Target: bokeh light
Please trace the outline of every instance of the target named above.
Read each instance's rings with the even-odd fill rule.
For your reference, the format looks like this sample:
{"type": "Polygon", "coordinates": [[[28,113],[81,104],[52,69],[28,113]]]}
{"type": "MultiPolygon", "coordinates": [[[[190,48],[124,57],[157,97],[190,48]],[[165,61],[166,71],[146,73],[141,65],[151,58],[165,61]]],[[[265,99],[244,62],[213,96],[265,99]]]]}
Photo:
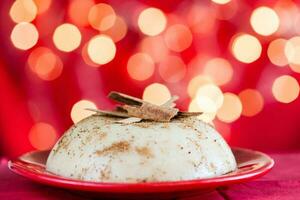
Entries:
{"type": "Polygon", "coordinates": [[[37,12],[38,14],[42,14],[47,11],[50,7],[52,2],[52,0],[34,0],[35,5],[36,3],[37,8],[37,12]]]}
{"type": "Polygon", "coordinates": [[[221,107],[217,112],[217,115],[218,119],[224,122],[230,123],[235,121],[236,120],[241,116],[242,110],[242,104],[238,96],[232,93],[224,93],[224,101],[221,107]]]}
{"type": "Polygon", "coordinates": [[[68,9],[68,13],[69,17],[72,22],[73,23],[79,26],[86,26],[89,24],[88,19],[88,15],[91,8],[95,3],[94,4],[94,0],[72,0],[69,5],[68,9]]]}
{"type": "Polygon", "coordinates": [[[190,112],[203,112],[202,114],[197,117],[199,119],[203,121],[208,123],[212,123],[212,122],[214,119],[216,115],[216,112],[205,112],[205,110],[201,109],[196,100],[195,99],[191,101],[189,105],[188,110],[190,112]]]}
{"type": "Polygon", "coordinates": [[[217,86],[213,84],[206,84],[198,88],[196,95],[196,97],[197,103],[200,108],[206,112],[215,112],[222,106],[224,98],[221,89],[217,86]]]}
{"type": "Polygon", "coordinates": [[[241,101],[243,109],[242,111],[242,115],[250,117],[257,115],[263,108],[264,104],[264,100],[262,95],[258,90],[252,89],[246,89],[239,93],[239,97],[241,101]]]}
{"type": "Polygon", "coordinates": [[[151,57],[148,55],[144,53],[136,53],[129,58],[127,65],[127,70],[131,78],[141,81],[145,80],[149,78],[153,75],[154,71],[154,63],[151,57]]]}
{"type": "Polygon", "coordinates": [[[121,40],[126,36],[127,30],[127,25],[123,18],[119,16],[117,16],[116,20],[113,26],[107,30],[105,31],[103,31],[103,33],[111,37],[114,42],[117,42],[121,40]]]}
{"type": "Polygon", "coordinates": [[[260,56],[262,51],[262,47],[258,39],[255,37],[251,35],[247,34],[240,34],[234,38],[231,49],[233,54],[236,59],[244,63],[251,63],[257,60],[260,56]]]}
{"type": "Polygon", "coordinates": [[[13,44],[16,48],[23,50],[27,50],[31,48],[37,43],[39,36],[39,34],[36,28],[33,24],[25,22],[21,22],[23,23],[16,24],[11,33],[11,35],[10,37],[13,44]]]}
{"type": "Polygon", "coordinates": [[[266,36],[270,35],[274,33],[278,30],[280,22],[278,16],[274,10],[268,7],[262,6],[263,7],[256,8],[252,13],[252,14],[250,18],[250,23],[255,32],[261,35],[266,36]]]}
{"type": "Polygon", "coordinates": [[[114,10],[110,5],[104,3],[100,3],[95,5],[90,9],[88,16],[88,20],[91,26],[96,29],[102,31],[108,30],[110,28],[114,25],[116,18],[116,14],[114,10]]]}
{"type": "Polygon", "coordinates": [[[37,14],[37,7],[33,0],[15,0],[10,9],[9,14],[12,20],[17,23],[24,22],[30,22],[34,20],[37,14]]]}
{"type": "Polygon", "coordinates": [[[81,55],[85,63],[90,66],[95,67],[99,67],[99,65],[92,61],[89,56],[88,53],[87,49],[88,47],[88,43],[85,43],[82,48],[81,53],[81,55]]]}
{"type": "Polygon", "coordinates": [[[203,74],[210,77],[214,82],[216,84],[221,86],[227,83],[232,79],[233,73],[233,69],[230,63],[226,59],[220,58],[216,58],[209,60],[204,67],[203,74]]]}
{"type": "Polygon", "coordinates": [[[174,83],[179,81],[184,78],[186,71],[186,66],[182,59],[180,57],[172,55],[168,56],[159,64],[159,73],[162,78],[167,82],[174,83]]]}
{"type": "Polygon", "coordinates": [[[296,79],[291,76],[287,75],[283,75],[281,76],[276,78],[272,86],[272,93],[276,100],[282,103],[289,103],[293,101],[298,97],[299,93],[299,85],[296,79]]]}
{"type": "Polygon", "coordinates": [[[97,108],[96,104],[91,101],[87,100],[81,100],[77,102],[73,105],[73,106],[71,110],[71,118],[74,123],[76,123],[89,116],[93,114],[95,113],[93,112],[85,109],[89,108],[93,109],[97,109],[97,108]]]}
{"type": "Polygon", "coordinates": [[[45,47],[38,47],[31,52],[28,58],[28,64],[32,72],[36,74],[37,76],[43,80],[49,81],[53,80],[57,78],[61,75],[63,68],[63,64],[60,58],[56,55],[49,49],[45,47]]]}
{"type": "Polygon", "coordinates": [[[140,51],[146,53],[152,57],[152,58],[155,62],[159,62],[163,60],[169,53],[169,51],[164,42],[164,40],[162,36],[155,36],[151,37],[147,37],[143,39],[140,45],[140,51]]]}
{"type": "Polygon", "coordinates": [[[53,37],[53,41],[56,47],[60,50],[66,52],[70,52],[78,48],[81,42],[81,34],[79,30],[75,25],[67,23],[66,23],[57,27],[54,32],[53,37]]]}
{"type": "Polygon", "coordinates": [[[293,37],[286,42],[285,49],[284,48],[285,54],[286,56],[289,62],[289,63],[296,64],[300,64],[300,36],[297,36],[293,37]]]}
{"type": "Polygon", "coordinates": [[[219,4],[226,4],[230,2],[232,0],[210,0],[213,2],[219,4]]]}
{"type": "Polygon", "coordinates": [[[163,12],[160,10],[156,8],[152,8],[152,7],[143,10],[138,17],[138,25],[142,33],[146,34],[144,35],[154,36],[160,34],[165,29],[167,22],[167,20],[163,12]]]}
{"type": "Polygon", "coordinates": [[[39,150],[47,150],[52,148],[55,143],[57,139],[57,133],[54,127],[51,125],[47,123],[43,122],[38,122],[40,123],[37,123],[30,129],[28,137],[30,142],[33,147],[39,150]]]}
{"type": "Polygon", "coordinates": [[[285,47],[287,40],[279,38],[280,39],[276,39],[271,42],[268,47],[267,53],[270,60],[274,65],[280,66],[284,66],[288,64],[288,60],[285,54],[285,47]]]}
{"type": "Polygon", "coordinates": [[[149,85],[144,89],[143,96],[143,100],[154,104],[157,105],[161,105],[163,104],[171,98],[171,94],[169,90],[165,85],[158,83],[153,83],[149,85]]]}
{"type": "Polygon", "coordinates": [[[105,35],[101,34],[94,37],[89,41],[87,51],[89,56],[92,61],[100,65],[105,64],[111,61],[115,57],[116,51],[116,47],[112,39],[109,37],[105,35]]]}
{"type": "Polygon", "coordinates": [[[182,24],[176,24],[171,26],[165,31],[164,38],[166,44],[169,49],[174,51],[176,52],[180,52],[188,48],[192,43],[192,41],[193,37],[191,32],[188,27],[182,24]]]}
{"type": "Polygon", "coordinates": [[[212,84],[213,82],[211,78],[203,75],[200,75],[193,77],[190,81],[187,88],[187,91],[190,97],[193,98],[195,97],[198,89],[199,88],[204,85],[207,84],[212,84]]]}

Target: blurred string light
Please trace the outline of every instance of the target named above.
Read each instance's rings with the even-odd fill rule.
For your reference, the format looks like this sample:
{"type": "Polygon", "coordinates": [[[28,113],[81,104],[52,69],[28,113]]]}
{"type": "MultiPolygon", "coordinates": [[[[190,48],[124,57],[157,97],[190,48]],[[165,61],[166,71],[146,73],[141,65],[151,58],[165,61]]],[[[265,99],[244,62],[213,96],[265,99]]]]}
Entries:
{"type": "Polygon", "coordinates": [[[211,84],[213,83],[212,79],[206,76],[202,75],[198,75],[198,76],[193,77],[189,82],[187,89],[188,95],[192,98],[194,98],[196,95],[198,88],[199,88],[204,85],[207,84],[211,84]]]}
{"type": "Polygon", "coordinates": [[[15,0],[10,9],[9,14],[12,20],[17,23],[24,22],[30,22],[34,20],[37,14],[37,7],[34,1],[32,0],[15,0]]]}
{"type": "Polygon", "coordinates": [[[250,19],[250,23],[252,27],[255,32],[261,35],[266,36],[270,35],[274,33],[278,30],[280,22],[277,13],[272,9],[268,7],[262,6],[263,7],[256,8],[252,13],[250,19]]]}
{"type": "Polygon", "coordinates": [[[45,47],[38,47],[31,52],[28,58],[28,64],[32,72],[37,75],[40,79],[44,80],[49,81],[53,80],[57,78],[61,75],[63,68],[63,64],[61,60],[57,55],[52,52],[52,50],[45,47]]]}
{"type": "Polygon", "coordinates": [[[88,55],[93,62],[101,65],[110,62],[115,57],[116,51],[116,47],[112,39],[109,37],[105,35],[102,34],[100,35],[95,36],[89,41],[87,49],[88,55]]]}
{"type": "Polygon", "coordinates": [[[10,36],[12,42],[15,47],[22,50],[27,50],[31,48],[36,44],[38,40],[39,34],[36,28],[33,24],[25,22],[21,22],[23,23],[16,24],[13,29],[10,36]]]}
{"type": "Polygon", "coordinates": [[[296,99],[299,95],[299,85],[296,79],[293,77],[289,75],[283,75],[281,76],[276,78],[272,86],[272,93],[275,99],[280,102],[283,103],[290,103],[296,99]]]}
{"type": "Polygon", "coordinates": [[[66,23],[57,27],[54,32],[53,37],[53,41],[56,47],[60,50],[66,52],[70,52],[78,48],[81,42],[81,34],[79,30],[75,25],[67,23],[66,23]]]}
{"type": "Polygon", "coordinates": [[[234,37],[231,48],[231,50],[235,58],[241,62],[246,63],[251,63],[257,60],[260,56],[262,51],[262,47],[258,39],[252,35],[243,33],[244,34],[238,34],[238,35],[234,37]]]}
{"type": "Polygon", "coordinates": [[[103,31],[107,30],[113,26],[115,22],[116,18],[116,14],[114,10],[110,5],[104,3],[100,3],[93,6],[92,7],[89,12],[88,17],[89,24],[95,29],[100,30],[98,31],[103,31]]]}
{"type": "Polygon", "coordinates": [[[232,1],[230,0],[212,0],[212,2],[219,4],[220,4],[223,5],[221,4],[226,4],[232,1]]]}
{"type": "Polygon", "coordinates": [[[269,59],[274,65],[281,66],[279,67],[285,66],[288,64],[288,60],[285,54],[285,47],[287,40],[280,38],[278,39],[276,39],[271,42],[268,47],[267,54],[269,58],[269,59]]]}
{"type": "Polygon", "coordinates": [[[89,24],[88,17],[90,9],[95,5],[94,0],[72,0],[69,5],[68,10],[68,15],[72,23],[73,23],[79,26],[86,26],[89,24]]]}
{"type": "Polygon", "coordinates": [[[103,33],[111,37],[114,42],[117,42],[121,40],[126,36],[127,32],[127,25],[125,21],[122,17],[118,16],[117,16],[116,20],[113,26],[107,30],[105,31],[103,31],[103,33]]]}
{"type": "Polygon", "coordinates": [[[285,54],[289,62],[289,63],[296,64],[300,64],[300,36],[296,36],[291,38],[290,38],[286,43],[284,51],[285,51],[285,54]]]}
{"type": "Polygon", "coordinates": [[[35,5],[36,3],[37,8],[37,12],[38,14],[42,14],[47,11],[50,7],[52,2],[52,0],[34,0],[35,5]]]}
{"type": "Polygon", "coordinates": [[[71,118],[74,123],[76,123],[89,116],[93,114],[95,113],[93,112],[85,109],[87,108],[91,108],[95,109],[97,108],[96,104],[89,100],[81,100],[77,102],[73,105],[73,106],[71,110],[71,118]]]}
{"type": "Polygon", "coordinates": [[[166,44],[169,49],[174,51],[176,52],[180,52],[188,48],[192,43],[192,34],[188,27],[182,24],[176,24],[171,26],[165,31],[164,38],[166,44]]]}
{"type": "Polygon", "coordinates": [[[241,101],[243,109],[242,110],[242,115],[250,117],[257,115],[263,108],[264,104],[264,100],[262,95],[258,90],[252,89],[246,89],[239,93],[239,97],[241,101]]]}
{"type": "Polygon", "coordinates": [[[221,107],[217,112],[217,115],[218,119],[224,122],[230,123],[236,120],[241,116],[242,110],[242,104],[238,96],[232,93],[226,92],[228,93],[224,93],[224,101],[221,107]]]}
{"type": "Polygon", "coordinates": [[[181,57],[173,55],[169,55],[168,57],[167,55],[163,61],[159,63],[159,73],[163,80],[170,83],[174,83],[179,81],[184,78],[184,77],[186,73],[186,66],[181,57]]]}
{"type": "Polygon", "coordinates": [[[43,122],[38,122],[40,123],[37,123],[30,129],[28,137],[30,142],[33,147],[39,150],[47,150],[51,148],[55,143],[57,139],[57,133],[54,127],[51,125],[47,123],[43,122]]]}
{"type": "Polygon", "coordinates": [[[144,89],[143,96],[143,100],[144,100],[148,102],[152,103],[156,105],[161,105],[167,101],[171,98],[171,94],[169,90],[165,85],[158,83],[153,83],[149,85],[144,89]]]}
{"type": "Polygon", "coordinates": [[[214,82],[216,84],[221,86],[227,83],[232,79],[233,73],[233,69],[230,63],[226,59],[220,58],[216,58],[209,60],[204,67],[203,74],[210,77],[214,82]]]}
{"type": "Polygon", "coordinates": [[[152,8],[147,8],[145,9],[139,14],[138,19],[138,26],[142,33],[146,34],[144,35],[154,36],[159,34],[164,31],[165,28],[167,23],[167,20],[163,12],[159,9],[151,7],[152,8]]]}
{"type": "Polygon", "coordinates": [[[142,52],[146,53],[151,56],[155,63],[162,61],[169,53],[169,51],[166,46],[164,42],[164,40],[162,36],[155,36],[151,37],[146,37],[141,41],[139,49],[142,52]]]}
{"type": "Polygon", "coordinates": [[[141,81],[145,80],[149,78],[153,75],[155,67],[154,63],[152,59],[148,54],[142,53],[136,53],[129,58],[127,65],[127,70],[131,78],[141,81]]]}

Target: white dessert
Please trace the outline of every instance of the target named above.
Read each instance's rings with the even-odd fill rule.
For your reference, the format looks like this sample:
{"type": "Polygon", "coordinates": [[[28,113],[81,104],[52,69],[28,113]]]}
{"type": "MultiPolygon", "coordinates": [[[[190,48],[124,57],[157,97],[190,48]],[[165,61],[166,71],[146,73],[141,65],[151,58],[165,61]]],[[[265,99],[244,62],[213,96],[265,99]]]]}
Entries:
{"type": "Polygon", "coordinates": [[[72,126],[60,139],[53,148],[48,158],[46,166],[47,170],[55,174],[70,178],[92,181],[107,182],[145,182],[189,180],[213,177],[225,174],[236,169],[236,162],[230,148],[218,132],[211,126],[199,120],[195,117],[189,117],[174,119],[169,122],[160,122],[144,121],[128,124],[117,123],[121,118],[93,115],[72,126]]]}

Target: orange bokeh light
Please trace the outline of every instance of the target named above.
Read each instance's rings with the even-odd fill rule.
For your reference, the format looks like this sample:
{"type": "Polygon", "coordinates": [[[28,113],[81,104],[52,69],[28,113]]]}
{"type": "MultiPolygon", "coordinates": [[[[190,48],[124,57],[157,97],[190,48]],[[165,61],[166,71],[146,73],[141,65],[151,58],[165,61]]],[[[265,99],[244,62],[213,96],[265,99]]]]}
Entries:
{"type": "Polygon", "coordinates": [[[140,45],[140,51],[146,53],[152,57],[152,58],[155,62],[159,62],[163,60],[169,53],[169,51],[164,42],[164,40],[162,36],[155,36],[151,37],[147,37],[143,39],[140,45]]]}
{"type": "Polygon", "coordinates": [[[274,40],[269,44],[267,53],[270,60],[274,65],[280,66],[284,66],[288,64],[288,60],[285,54],[285,51],[284,51],[287,40],[283,39],[277,39],[275,40],[274,40]]]}
{"type": "Polygon", "coordinates": [[[57,133],[54,127],[51,125],[47,123],[41,122],[37,123],[30,129],[30,131],[28,137],[30,142],[33,147],[39,150],[47,150],[52,148],[55,143],[57,139],[57,133]]]}
{"type": "Polygon", "coordinates": [[[144,53],[136,53],[129,58],[127,65],[127,70],[131,78],[141,81],[145,80],[149,78],[153,75],[155,66],[154,67],[154,63],[151,57],[148,55],[144,53]]]}
{"type": "Polygon", "coordinates": [[[30,22],[34,20],[37,14],[37,7],[34,1],[32,0],[15,0],[10,9],[9,14],[12,20],[17,23],[24,22],[30,22]]]}
{"type": "Polygon", "coordinates": [[[205,64],[203,74],[210,77],[213,80],[215,84],[219,85],[223,85],[227,83],[232,79],[233,73],[233,69],[230,63],[226,59],[220,58],[215,58],[211,60],[210,60],[205,64]]]}
{"type": "Polygon", "coordinates": [[[35,3],[37,7],[38,13],[39,14],[41,14],[47,11],[51,5],[52,1],[53,0],[34,0],[35,3]]]}
{"type": "Polygon", "coordinates": [[[239,97],[241,101],[243,109],[242,111],[242,115],[250,117],[253,116],[257,115],[262,110],[264,105],[264,101],[263,97],[259,91],[254,89],[246,89],[239,93],[239,97]]]}
{"type": "Polygon", "coordinates": [[[85,63],[90,66],[94,67],[98,67],[100,65],[98,64],[97,64],[91,60],[89,56],[87,51],[88,43],[85,43],[82,48],[81,55],[85,63]]]}
{"type": "Polygon", "coordinates": [[[283,75],[275,79],[272,86],[272,93],[276,100],[282,103],[290,103],[296,99],[299,95],[299,85],[297,81],[294,77],[287,75],[283,75]]]}
{"type": "Polygon", "coordinates": [[[224,101],[221,107],[218,111],[217,114],[218,119],[224,122],[230,123],[236,120],[241,116],[242,110],[242,104],[238,96],[232,93],[224,93],[224,101]]]}
{"type": "Polygon", "coordinates": [[[49,81],[53,80],[57,78],[61,75],[63,68],[63,64],[60,58],[56,55],[49,49],[45,47],[38,47],[32,51],[28,58],[28,64],[32,72],[34,72],[37,76],[43,80],[49,81]]]}
{"type": "Polygon", "coordinates": [[[192,43],[193,36],[189,28],[182,24],[176,24],[171,26],[165,31],[164,38],[166,44],[169,49],[174,51],[176,52],[180,52],[188,48],[192,43]]]}
{"type": "Polygon", "coordinates": [[[89,12],[92,7],[95,3],[94,4],[94,0],[72,0],[69,5],[68,10],[68,14],[71,21],[75,24],[79,26],[86,26],[89,24],[88,19],[89,12]]]}
{"type": "Polygon", "coordinates": [[[162,78],[167,82],[168,82],[172,83],[177,82],[184,78],[184,77],[186,73],[186,66],[182,59],[180,57],[172,55],[168,56],[159,64],[159,73],[162,78]]]}
{"type": "Polygon", "coordinates": [[[210,84],[213,83],[212,79],[209,77],[203,75],[199,75],[194,77],[190,80],[190,81],[188,85],[187,91],[190,97],[193,98],[194,98],[196,94],[198,89],[202,86],[206,84],[210,84]]]}
{"type": "Polygon", "coordinates": [[[13,44],[16,48],[23,50],[27,50],[31,48],[37,43],[39,36],[39,34],[36,28],[33,24],[25,22],[23,22],[16,25],[15,26],[12,31],[10,37],[13,44]]]}
{"type": "Polygon", "coordinates": [[[110,28],[114,25],[116,18],[116,14],[114,10],[110,5],[104,3],[100,3],[93,6],[92,7],[89,12],[88,16],[88,20],[91,26],[96,29],[102,31],[108,30],[110,28]]]}
{"type": "Polygon", "coordinates": [[[171,94],[169,90],[165,85],[158,83],[153,83],[149,85],[144,89],[143,96],[143,100],[154,104],[157,105],[161,105],[163,104],[171,98],[171,94]]]}
{"type": "Polygon", "coordinates": [[[127,25],[123,18],[119,16],[117,16],[116,20],[113,26],[107,30],[105,31],[103,31],[103,33],[111,37],[114,42],[118,42],[119,41],[125,37],[127,33],[127,25]]]}

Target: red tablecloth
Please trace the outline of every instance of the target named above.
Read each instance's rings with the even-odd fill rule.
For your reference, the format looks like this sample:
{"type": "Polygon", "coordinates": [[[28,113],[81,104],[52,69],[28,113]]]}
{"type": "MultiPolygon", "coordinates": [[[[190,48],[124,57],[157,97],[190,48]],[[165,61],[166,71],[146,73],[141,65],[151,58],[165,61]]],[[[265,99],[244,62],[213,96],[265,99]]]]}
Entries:
{"type": "MultiPolygon", "coordinates": [[[[225,189],[221,189],[198,197],[189,198],[184,200],[261,200],[293,200],[300,199],[300,152],[298,153],[289,153],[271,154],[276,163],[274,169],[268,174],[261,178],[251,182],[231,186],[225,189]]],[[[0,165],[0,199],[44,199],[51,200],[70,199],[75,200],[84,198],[64,190],[41,185],[32,182],[9,171],[7,167],[7,160],[1,158],[0,165]]]]}

